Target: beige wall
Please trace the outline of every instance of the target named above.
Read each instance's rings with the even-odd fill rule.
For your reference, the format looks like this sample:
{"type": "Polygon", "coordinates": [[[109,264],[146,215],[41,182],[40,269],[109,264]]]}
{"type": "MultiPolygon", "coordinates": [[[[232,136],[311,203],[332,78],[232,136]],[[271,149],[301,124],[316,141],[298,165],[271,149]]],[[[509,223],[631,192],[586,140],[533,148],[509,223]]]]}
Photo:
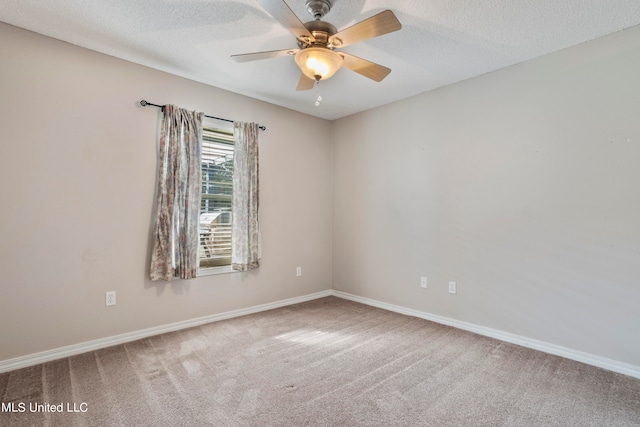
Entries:
{"type": "Polygon", "coordinates": [[[334,214],[333,287],[338,290],[551,343],[638,366],[640,362],[640,100],[640,26],[522,64],[333,122],[334,214]],[[447,294],[449,280],[458,282],[458,294],[447,294]],[[419,288],[422,274],[430,279],[427,290],[419,288]]]}
{"type": "Polygon", "coordinates": [[[0,361],[68,345],[313,293],[331,288],[504,331],[640,366],[639,304],[640,298],[640,89],[640,28],[632,29],[552,55],[330,123],[235,94],[159,72],[0,23],[0,292],[0,361]],[[156,103],[172,103],[214,115],[264,123],[269,129],[261,135],[261,200],[264,260],[259,272],[227,274],[161,284],[148,281],[150,231],[153,214],[158,109],[135,106],[142,97],[156,103]],[[104,292],[117,290],[118,305],[104,308],[104,292]],[[458,281],[458,295],[447,294],[447,281],[458,281]],[[420,275],[429,276],[429,287],[425,291],[418,286],[420,275]],[[303,277],[294,277],[297,265],[303,266],[303,277]]]}
{"type": "Polygon", "coordinates": [[[331,288],[331,148],[328,139],[330,123],[262,102],[129,63],[0,23],[0,361],[68,345],[327,290],[331,288]],[[157,103],[170,103],[222,117],[259,122],[269,128],[261,134],[261,218],[263,230],[263,265],[257,272],[228,274],[168,283],[153,283],[148,280],[150,233],[153,212],[156,165],[156,133],[159,109],[135,105],[141,98],[157,103]],[[117,290],[117,306],[104,307],[105,291],[117,290]],[[303,266],[303,277],[295,277],[295,266],[303,266]]]}

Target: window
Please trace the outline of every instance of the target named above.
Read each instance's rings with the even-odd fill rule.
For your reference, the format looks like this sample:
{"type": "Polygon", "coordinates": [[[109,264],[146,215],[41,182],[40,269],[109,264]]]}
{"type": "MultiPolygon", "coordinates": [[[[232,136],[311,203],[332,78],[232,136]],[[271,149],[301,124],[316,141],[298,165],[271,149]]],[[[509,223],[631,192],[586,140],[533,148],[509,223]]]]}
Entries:
{"type": "Polygon", "coordinates": [[[231,265],[231,231],[232,219],[231,204],[232,206],[234,138],[232,130],[226,130],[203,127],[202,156],[202,182],[199,233],[199,266],[201,270],[227,266],[231,265]]]}

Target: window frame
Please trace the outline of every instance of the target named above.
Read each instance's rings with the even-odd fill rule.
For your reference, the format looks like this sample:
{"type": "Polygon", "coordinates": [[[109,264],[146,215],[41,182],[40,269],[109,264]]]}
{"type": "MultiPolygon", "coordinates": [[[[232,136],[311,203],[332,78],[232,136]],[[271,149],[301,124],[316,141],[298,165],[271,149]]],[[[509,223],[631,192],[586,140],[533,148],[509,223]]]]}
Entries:
{"type": "MultiPolygon", "coordinates": [[[[231,262],[227,265],[211,267],[200,267],[201,258],[200,251],[200,232],[198,235],[198,266],[197,277],[228,273],[237,272],[231,268],[231,262]]],[[[206,118],[203,122],[203,131],[205,130],[229,134],[229,133],[233,134],[234,130],[233,123],[215,120],[215,119],[206,118]]],[[[203,139],[203,146],[204,144],[204,137],[203,139]]],[[[202,202],[202,195],[201,197],[201,204],[202,202]]],[[[201,195],[203,194],[201,190],[201,195]]],[[[201,163],[202,165],[202,158],[201,163]]]]}

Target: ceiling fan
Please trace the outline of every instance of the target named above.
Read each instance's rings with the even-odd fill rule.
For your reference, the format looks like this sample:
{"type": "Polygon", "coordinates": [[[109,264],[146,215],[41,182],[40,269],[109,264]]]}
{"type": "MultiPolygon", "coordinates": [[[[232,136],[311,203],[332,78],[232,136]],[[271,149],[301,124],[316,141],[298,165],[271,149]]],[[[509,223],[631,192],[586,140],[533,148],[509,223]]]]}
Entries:
{"type": "Polygon", "coordinates": [[[321,20],[330,10],[336,0],[306,0],[305,7],[315,20],[304,23],[297,17],[284,0],[257,0],[259,4],[296,37],[298,48],[233,55],[233,59],[238,62],[245,62],[293,55],[302,72],[296,90],[311,90],[316,82],[330,78],[343,66],[377,82],[381,81],[391,72],[389,68],[343,52],[336,52],[335,49],[347,46],[401,29],[402,25],[391,10],[386,10],[353,25],[341,31],[328,22],[321,20]]]}

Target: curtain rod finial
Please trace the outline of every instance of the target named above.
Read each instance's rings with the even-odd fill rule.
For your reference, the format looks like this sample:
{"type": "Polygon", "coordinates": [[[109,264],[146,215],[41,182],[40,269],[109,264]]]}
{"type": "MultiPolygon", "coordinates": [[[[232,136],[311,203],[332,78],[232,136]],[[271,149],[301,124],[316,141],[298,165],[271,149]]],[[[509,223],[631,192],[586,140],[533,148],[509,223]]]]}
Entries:
{"type": "Polygon", "coordinates": [[[145,100],[141,100],[140,102],[139,100],[139,105],[144,107],[145,106],[149,105],[147,104],[149,103],[145,100]]]}

